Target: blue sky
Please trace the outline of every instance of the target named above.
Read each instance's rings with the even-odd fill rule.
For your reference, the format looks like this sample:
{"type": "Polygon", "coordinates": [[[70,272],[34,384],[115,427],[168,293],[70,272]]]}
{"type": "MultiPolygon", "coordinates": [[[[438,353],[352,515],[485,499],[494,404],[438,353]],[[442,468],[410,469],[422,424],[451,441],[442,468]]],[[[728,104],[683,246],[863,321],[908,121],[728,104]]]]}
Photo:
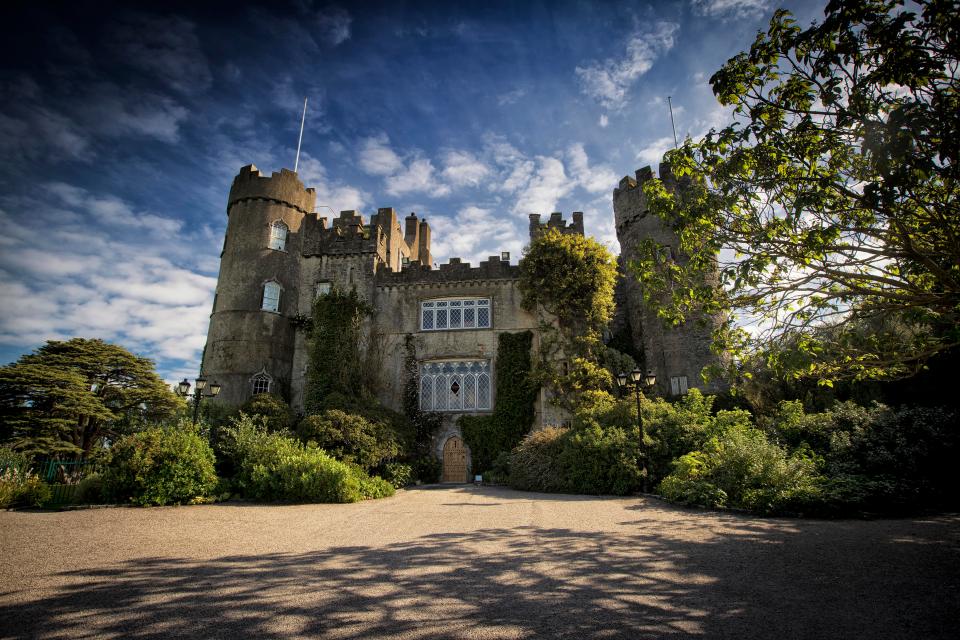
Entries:
{"type": "Polygon", "coordinates": [[[673,142],[666,96],[672,96],[678,136],[698,136],[730,119],[711,94],[708,79],[728,57],[747,48],[778,6],[786,6],[805,25],[822,14],[823,2],[774,3],[770,0],[700,0],[669,2],[375,2],[326,4],[302,0],[258,6],[219,2],[110,5],[103,2],[5,8],[0,83],[0,217],[7,231],[0,239],[0,362],[8,362],[52,339],[99,336],[154,359],[167,380],[196,376],[215,287],[229,185],[241,166],[252,163],[267,172],[293,166],[303,98],[309,99],[299,175],[318,192],[318,211],[358,209],[366,215],[384,206],[426,216],[432,225],[435,261],[459,256],[471,262],[506,249],[518,258],[525,243],[528,213],[584,211],[587,231],[616,251],[610,195],[619,178],[656,161],[673,142]]]}

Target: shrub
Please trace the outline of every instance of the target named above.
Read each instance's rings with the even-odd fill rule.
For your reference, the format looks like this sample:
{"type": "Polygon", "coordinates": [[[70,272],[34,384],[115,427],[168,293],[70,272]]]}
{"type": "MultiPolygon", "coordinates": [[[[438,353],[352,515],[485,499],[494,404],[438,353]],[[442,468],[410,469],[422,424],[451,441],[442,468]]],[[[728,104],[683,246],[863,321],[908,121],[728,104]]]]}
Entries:
{"type": "Polygon", "coordinates": [[[21,467],[11,466],[0,472],[0,508],[5,508],[13,506],[40,506],[49,500],[51,496],[51,490],[40,478],[29,470],[21,467]]]}
{"type": "Polygon", "coordinates": [[[272,501],[353,503],[362,499],[393,495],[393,486],[379,478],[371,478],[358,466],[336,460],[312,444],[305,445],[293,438],[277,433],[267,432],[262,423],[244,415],[235,425],[225,431],[224,448],[238,470],[235,482],[237,489],[247,498],[272,501]]]}
{"type": "Polygon", "coordinates": [[[482,473],[484,481],[493,484],[506,484],[509,482],[510,470],[510,452],[502,452],[494,461],[490,468],[482,473]]]}
{"type": "Polygon", "coordinates": [[[396,488],[399,489],[412,484],[413,478],[413,469],[411,465],[407,464],[394,462],[384,465],[383,474],[383,478],[396,488]]]}
{"type": "Polygon", "coordinates": [[[562,439],[563,446],[557,461],[557,471],[562,475],[563,491],[573,493],[625,495],[636,491],[642,483],[642,473],[637,461],[641,454],[637,437],[630,431],[616,427],[602,428],[598,426],[570,430],[562,439]]]}
{"type": "Polygon", "coordinates": [[[563,436],[568,432],[567,428],[551,426],[529,433],[510,454],[510,485],[516,489],[536,491],[557,492],[562,491],[564,484],[558,472],[557,461],[563,448],[563,436]]]}
{"type": "Polygon", "coordinates": [[[253,396],[239,408],[242,413],[253,416],[261,416],[267,429],[271,431],[284,431],[292,428],[295,421],[295,415],[287,403],[281,396],[271,393],[261,393],[253,396]]]}
{"type": "Polygon", "coordinates": [[[29,455],[6,446],[0,447],[0,472],[10,468],[26,472],[29,468],[32,460],[30,455],[29,455]]]}
{"type": "Polygon", "coordinates": [[[442,462],[428,453],[415,459],[412,464],[414,479],[426,484],[431,484],[439,482],[442,472],[442,462]]]}
{"type": "Polygon", "coordinates": [[[182,425],[175,428],[156,427],[121,438],[112,448],[103,478],[105,496],[112,501],[129,502],[142,506],[153,505],[180,504],[202,500],[211,494],[217,482],[214,466],[214,454],[209,445],[196,430],[182,425]]]}
{"type": "Polygon", "coordinates": [[[664,496],[674,501],[711,507],[718,506],[740,507],[766,513],[800,510],[819,499],[818,485],[821,481],[813,461],[801,455],[789,455],[783,448],[768,440],[763,431],[741,424],[734,424],[721,433],[708,439],[703,448],[680,457],[674,465],[673,472],[661,482],[659,489],[664,496]]]}
{"type": "Polygon", "coordinates": [[[359,415],[352,414],[336,409],[328,409],[317,415],[306,416],[299,424],[297,430],[298,437],[305,443],[313,442],[338,460],[359,464],[364,470],[370,470],[385,460],[393,458],[399,454],[401,449],[394,432],[385,424],[369,420],[359,415]]]}
{"type": "Polygon", "coordinates": [[[95,473],[90,473],[79,482],[75,491],[73,501],[78,504],[98,504],[104,501],[104,483],[102,475],[95,473]]]}

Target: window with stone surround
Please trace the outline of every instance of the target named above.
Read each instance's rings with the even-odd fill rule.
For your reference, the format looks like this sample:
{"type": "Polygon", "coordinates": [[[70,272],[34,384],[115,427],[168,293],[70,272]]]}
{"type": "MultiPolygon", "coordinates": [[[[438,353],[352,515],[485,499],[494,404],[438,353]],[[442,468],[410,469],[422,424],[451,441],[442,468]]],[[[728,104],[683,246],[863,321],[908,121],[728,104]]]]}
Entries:
{"type": "Polygon", "coordinates": [[[288,233],[288,227],[281,220],[276,220],[271,224],[270,231],[270,238],[268,248],[276,250],[284,251],[288,233]]]}
{"type": "Polygon", "coordinates": [[[421,302],[420,327],[422,331],[435,331],[469,329],[482,329],[491,327],[491,302],[489,298],[463,298],[457,299],[430,300],[421,302]]]}
{"type": "Polygon", "coordinates": [[[273,312],[278,312],[280,304],[281,288],[280,284],[274,281],[271,281],[264,284],[261,309],[273,312]]]}
{"type": "Polygon", "coordinates": [[[451,412],[463,412],[486,411],[491,410],[491,386],[490,363],[485,360],[466,360],[464,361],[444,361],[423,363],[420,368],[420,408],[424,411],[451,412]]]}
{"type": "Polygon", "coordinates": [[[261,372],[251,378],[252,391],[252,395],[255,395],[263,393],[269,393],[272,381],[271,377],[268,374],[261,372]]]}

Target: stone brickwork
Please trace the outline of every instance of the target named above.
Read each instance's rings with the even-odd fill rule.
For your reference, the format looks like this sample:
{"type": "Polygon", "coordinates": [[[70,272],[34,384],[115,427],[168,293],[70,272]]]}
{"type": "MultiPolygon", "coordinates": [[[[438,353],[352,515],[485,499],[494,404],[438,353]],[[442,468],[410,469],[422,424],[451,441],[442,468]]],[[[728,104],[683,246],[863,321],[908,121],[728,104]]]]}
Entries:
{"type": "MultiPolygon", "coordinates": [[[[662,247],[664,255],[669,259],[681,261],[686,258],[678,251],[678,237],[660,219],[650,213],[643,192],[643,184],[653,177],[652,169],[648,166],[636,171],[636,178],[624,177],[613,191],[613,202],[616,233],[621,247],[621,255],[618,262],[619,276],[616,291],[617,313],[610,329],[614,332],[629,329],[635,350],[643,359],[642,368],[653,370],[657,376],[657,395],[671,395],[671,378],[685,377],[689,388],[695,387],[712,392],[721,391],[725,388],[722,382],[714,380],[704,383],[700,374],[705,367],[718,363],[718,358],[710,349],[712,332],[721,318],[702,318],[691,320],[679,327],[667,327],[657,316],[656,310],[644,302],[641,286],[625,266],[636,257],[636,249],[641,240],[652,239],[662,247]]],[[[661,163],[660,176],[668,189],[676,188],[676,182],[668,165],[661,163]]]]}

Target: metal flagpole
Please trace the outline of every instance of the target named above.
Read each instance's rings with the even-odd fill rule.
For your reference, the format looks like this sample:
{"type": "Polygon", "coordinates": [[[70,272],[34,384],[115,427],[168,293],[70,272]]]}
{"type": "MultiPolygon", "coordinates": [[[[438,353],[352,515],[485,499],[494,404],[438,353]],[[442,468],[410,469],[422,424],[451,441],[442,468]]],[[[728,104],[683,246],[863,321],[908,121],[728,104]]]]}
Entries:
{"type": "Polygon", "coordinates": [[[298,169],[298,165],[305,122],[305,117],[307,105],[307,96],[304,100],[303,114],[301,124],[300,134],[299,135],[298,144],[295,161],[294,172],[296,173],[298,169]]]}
{"type": "Polygon", "coordinates": [[[674,140],[675,144],[675,148],[678,148],[678,143],[677,138],[674,118],[672,109],[672,105],[671,96],[668,96],[668,103],[670,114],[674,140]]]}

